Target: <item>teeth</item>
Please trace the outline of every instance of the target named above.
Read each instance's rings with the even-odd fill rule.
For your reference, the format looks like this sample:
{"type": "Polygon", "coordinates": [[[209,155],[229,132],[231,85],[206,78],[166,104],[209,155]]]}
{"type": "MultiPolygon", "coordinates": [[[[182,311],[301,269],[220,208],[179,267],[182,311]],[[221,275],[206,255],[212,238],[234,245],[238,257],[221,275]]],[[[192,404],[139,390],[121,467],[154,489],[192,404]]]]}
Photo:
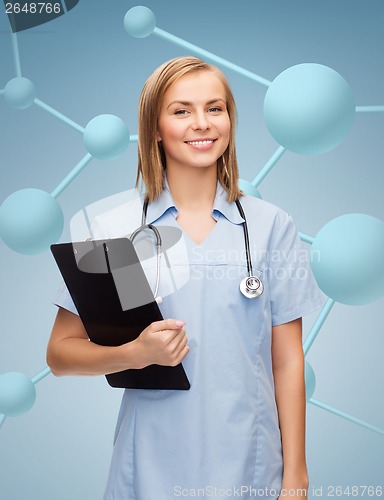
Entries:
{"type": "Polygon", "coordinates": [[[201,141],[187,141],[188,144],[197,145],[205,144],[209,144],[213,142],[213,140],[205,140],[201,141]]]}

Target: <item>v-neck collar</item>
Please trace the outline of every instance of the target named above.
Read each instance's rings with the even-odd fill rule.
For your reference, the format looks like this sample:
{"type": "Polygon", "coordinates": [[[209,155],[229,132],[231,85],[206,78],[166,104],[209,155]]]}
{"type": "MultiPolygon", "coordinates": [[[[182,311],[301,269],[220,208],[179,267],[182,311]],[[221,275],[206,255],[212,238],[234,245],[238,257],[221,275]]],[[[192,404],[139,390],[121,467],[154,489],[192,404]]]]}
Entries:
{"type": "MultiPolygon", "coordinates": [[[[217,183],[216,193],[212,210],[212,215],[216,222],[219,218],[218,213],[222,214],[228,221],[234,224],[242,224],[244,221],[239,212],[235,203],[229,203],[226,198],[227,193],[218,180],[217,183]]],[[[146,219],[147,223],[154,223],[163,216],[165,212],[173,208],[177,218],[178,211],[173,199],[167,179],[166,174],[164,174],[164,187],[159,197],[153,202],[148,205],[147,215],[146,219]]],[[[215,229],[214,227],[211,232],[215,229]]]]}

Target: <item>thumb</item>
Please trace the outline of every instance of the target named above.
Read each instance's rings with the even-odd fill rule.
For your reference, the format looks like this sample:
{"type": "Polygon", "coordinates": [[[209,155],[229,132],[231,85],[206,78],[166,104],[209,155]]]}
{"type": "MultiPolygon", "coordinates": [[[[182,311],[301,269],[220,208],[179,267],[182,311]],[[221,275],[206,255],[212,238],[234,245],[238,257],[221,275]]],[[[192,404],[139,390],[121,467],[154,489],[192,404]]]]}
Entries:
{"type": "Polygon", "coordinates": [[[172,319],[164,319],[166,320],[162,320],[154,322],[150,325],[150,329],[153,331],[170,330],[180,329],[181,328],[186,324],[185,321],[172,319]]]}

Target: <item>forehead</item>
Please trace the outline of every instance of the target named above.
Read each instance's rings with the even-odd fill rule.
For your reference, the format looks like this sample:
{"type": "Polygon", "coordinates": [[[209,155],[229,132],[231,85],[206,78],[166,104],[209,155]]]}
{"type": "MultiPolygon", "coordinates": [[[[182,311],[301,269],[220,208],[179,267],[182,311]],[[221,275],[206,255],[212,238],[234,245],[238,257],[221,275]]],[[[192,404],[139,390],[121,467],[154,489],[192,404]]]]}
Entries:
{"type": "Polygon", "coordinates": [[[225,100],[226,94],[224,86],[221,80],[214,72],[207,70],[202,70],[189,73],[176,80],[167,90],[164,95],[164,101],[169,102],[174,100],[191,101],[209,100],[213,98],[221,98],[225,100]]]}

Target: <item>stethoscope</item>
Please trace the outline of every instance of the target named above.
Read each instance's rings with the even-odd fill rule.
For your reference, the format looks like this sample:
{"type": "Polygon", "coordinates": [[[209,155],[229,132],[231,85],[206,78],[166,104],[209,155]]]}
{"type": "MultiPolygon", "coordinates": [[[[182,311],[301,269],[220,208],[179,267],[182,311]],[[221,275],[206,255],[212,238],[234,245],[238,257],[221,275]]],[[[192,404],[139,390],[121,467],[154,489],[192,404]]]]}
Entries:
{"type": "MultiPolygon", "coordinates": [[[[245,297],[251,299],[259,297],[263,292],[264,287],[260,279],[252,274],[252,265],[250,251],[249,238],[246,218],[241,204],[238,198],[235,202],[241,216],[244,220],[243,224],[244,238],[248,275],[240,283],[240,291],[245,297]]],[[[142,231],[146,229],[151,229],[156,238],[156,247],[157,265],[156,280],[154,294],[156,302],[161,303],[162,299],[157,295],[159,286],[160,276],[160,262],[162,250],[162,241],[160,233],[156,227],[152,224],[146,224],[146,219],[148,204],[148,198],[145,198],[143,206],[141,225],[131,234],[130,239],[133,242],[137,235],[142,231]]]]}

